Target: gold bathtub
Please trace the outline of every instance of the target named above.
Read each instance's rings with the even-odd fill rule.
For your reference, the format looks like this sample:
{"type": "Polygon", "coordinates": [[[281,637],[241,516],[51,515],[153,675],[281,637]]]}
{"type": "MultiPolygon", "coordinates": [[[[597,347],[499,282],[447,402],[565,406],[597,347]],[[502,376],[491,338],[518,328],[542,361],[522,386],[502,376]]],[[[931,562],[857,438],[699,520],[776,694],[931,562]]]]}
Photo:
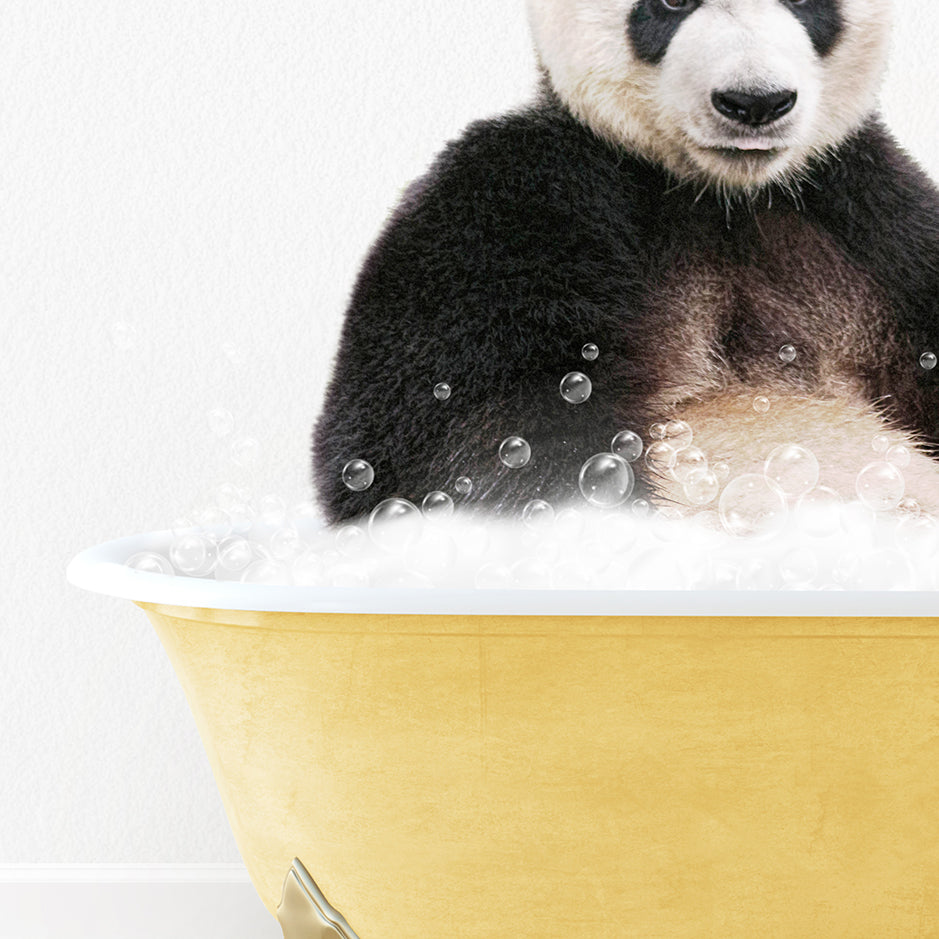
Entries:
{"type": "Polygon", "coordinates": [[[75,583],[136,600],[150,617],[185,689],[241,853],[260,896],[291,937],[357,937],[361,939],[569,939],[573,936],[645,937],[922,937],[939,935],[939,627],[934,594],[675,593],[352,591],[192,582],[129,571],[114,560],[142,548],[126,539],[79,556],[69,574],[75,583]],[[319,901],[306,927],[283,888],[301,879],[319,901]],[[295,857],[302,876],[287,877],[295,857]]]}

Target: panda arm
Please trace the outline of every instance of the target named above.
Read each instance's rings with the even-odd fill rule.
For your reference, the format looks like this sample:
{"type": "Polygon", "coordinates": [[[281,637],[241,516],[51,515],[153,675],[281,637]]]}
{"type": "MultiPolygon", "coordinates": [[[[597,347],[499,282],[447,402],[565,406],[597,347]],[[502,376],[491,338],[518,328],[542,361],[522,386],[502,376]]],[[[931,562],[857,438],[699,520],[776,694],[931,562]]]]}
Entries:
{"type": "Polygon", "coordinates": [[[400,495],[418,503],[428,491],[443,489],[461,503],[483,502],[489,511],[515,512],[534,497],[556,502],[576,496],[578,471],[589,455],[609,449],[612,435],[641,418],[625,392],[637,380],[618,366],[638,283],[638,238],[622,170],[604,147],[570,121],[556,125],[537,115],[480,124],[444,154],[429,175],[410,191],[365,261],[347,312],[332,379],[314,437],[314,477],[325,512],[331,521],[364,514],[389,495],[400,495]],[[375,483],[366,492],[351,492],[341,481],[342,466],[354,457],[368,460],[375,469],[375,483]],[[558,389],[564,374],[583,370],[594,382],[590,399],[576,406],[563,400],[558,389]],[[527,466],[511,470],[499,461],[499,443],[513,434],[528,440],[533,454],[527,466]],[[474,482],[470,497],[457,496],[453,483],[463,475],[474,482]],[[580,349],[590,341],[600,346],[596,362],[584,361],[580,349]],[[451,397],[439,401],[432,391],[439,381],[451,385],[451,397]]]}
{"type": "Polygon", "coordinates": [[[918,362],[925,351],[939,354],[939,190],[876,119],[871,121],[843,145],[836,157],[826,164],[807,197],[807,211],[838,240],[852,261],[871,276],[885,294],[892,319],[883,324],[883,354],[871,366],[867,376],[872,398],[880,401],[889,415],[932,447],[939,445],[939,369],[924,369],[918,362]]]}

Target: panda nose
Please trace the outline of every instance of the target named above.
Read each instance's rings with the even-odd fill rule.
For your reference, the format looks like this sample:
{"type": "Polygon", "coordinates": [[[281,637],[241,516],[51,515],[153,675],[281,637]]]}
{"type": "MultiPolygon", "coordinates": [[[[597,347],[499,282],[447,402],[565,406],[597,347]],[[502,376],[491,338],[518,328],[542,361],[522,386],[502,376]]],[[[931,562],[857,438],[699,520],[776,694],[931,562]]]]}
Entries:
{"type": "Polygon", "coordinates": [[[713,106],[718,112],[736,122],[750,126],[759,126],[771,123],[789,113],[795,105],[797,97],[797,91],[786,90],[767,94],[752,94],[740,91],[713,91],[711,98],[713,106]]]}

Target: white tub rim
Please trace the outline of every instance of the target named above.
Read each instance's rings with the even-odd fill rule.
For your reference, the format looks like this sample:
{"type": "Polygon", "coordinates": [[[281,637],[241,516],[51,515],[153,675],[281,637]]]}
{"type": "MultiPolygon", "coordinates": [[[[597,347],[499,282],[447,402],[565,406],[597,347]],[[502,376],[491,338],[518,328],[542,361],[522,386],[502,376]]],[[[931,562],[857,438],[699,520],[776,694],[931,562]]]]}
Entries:
{"type": "Polygon", "coordinates": [[[68,565],[66,576],[72,585],[92,592],[138,602],[190,608],[292,613],[338,613],[390,615],[541,616],[850,617],[914,617],[933,618],[939,616],[939,591],[896,591],[560,590],[551,589],[481,590],[346,588],[256,584],[147,573],[127,567],[124,561],[134,553],[161,549],[172,535],[169,531],[157,531],[118,538],[81,551],[68,565]]]}

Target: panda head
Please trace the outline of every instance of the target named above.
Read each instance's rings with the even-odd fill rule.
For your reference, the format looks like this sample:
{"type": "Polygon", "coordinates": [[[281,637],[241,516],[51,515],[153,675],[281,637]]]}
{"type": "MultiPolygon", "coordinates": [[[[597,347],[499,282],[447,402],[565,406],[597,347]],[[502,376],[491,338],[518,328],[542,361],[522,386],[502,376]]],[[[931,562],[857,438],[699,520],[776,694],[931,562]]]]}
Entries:
{"type": "Polygon", "coordinates": [[[837,145],[871,113],[884,66],[889,37],[891,0],[528,0],[529,16],[540,61],[553,88],[565,105],[597,134],[666,167],[677,177],[714,184],[722,190],[757,190],[768,183],[795,180],[808,161],[837,145]]]}

